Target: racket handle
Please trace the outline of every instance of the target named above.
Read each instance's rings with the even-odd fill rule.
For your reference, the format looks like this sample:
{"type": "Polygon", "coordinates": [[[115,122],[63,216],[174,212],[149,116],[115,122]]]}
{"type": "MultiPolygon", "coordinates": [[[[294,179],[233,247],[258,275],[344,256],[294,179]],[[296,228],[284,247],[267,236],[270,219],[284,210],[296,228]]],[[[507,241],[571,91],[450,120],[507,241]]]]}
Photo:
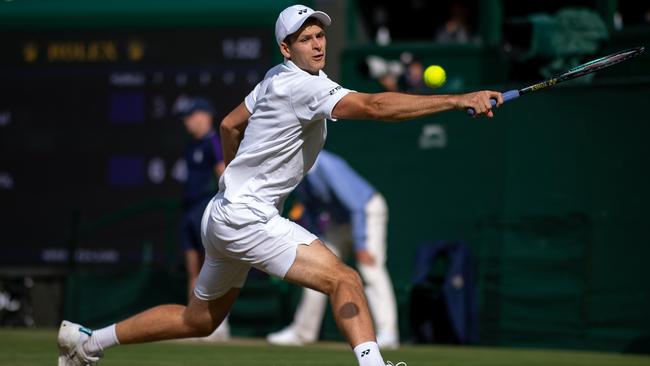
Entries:
{"type": "MultiPolygon", "coordinates": [[[[503,101],[506,102],[513,99],[514,99],[520,96],[519,90],[515,89],[502,93],[503,101]]],[[[472,116],[475,114],[475,110],[472,108],[467,108],[466,110],[468,115],[472,116]]],[[[490,99],[490,100],[493,107],[497,105],[497,100],[493,98],[490,99]]]]}

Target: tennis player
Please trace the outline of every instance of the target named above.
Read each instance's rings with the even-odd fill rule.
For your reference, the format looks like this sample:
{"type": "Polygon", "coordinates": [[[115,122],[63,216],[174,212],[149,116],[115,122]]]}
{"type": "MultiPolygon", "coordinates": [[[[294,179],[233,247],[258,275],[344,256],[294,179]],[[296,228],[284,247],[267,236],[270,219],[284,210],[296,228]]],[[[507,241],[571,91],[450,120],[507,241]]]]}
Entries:
{"type": "Polygon", "coordinates": [[[475,108],[476,115],[493,116],[490,98],[496,99],[499,106],[503,101],[500,92],[482,91],[467,94],[419,96],[394,93],[369,94],[353,92],[330,80],[324,72],[327,39],[324,29],[332,23],[328,14],[295,4],[282,11],[277,19],[275,36],[285,62],[270,69],[265,77],[242,102],[224,118],[220,128],[226,168],[220,180],[219,191],[207,206],[202,223],[202,238],[206,256],[192,297],[187,305],[163,305],[152,308],[111,326],[94,331],[67,321],[62,322],[58,337],[60,353],[58,365],[83,365],[96,363],[107,348],[120,344],[131,344],[177,338],[207,336],[217,327],[227,314],[243,286],[250,266],[291,282],[328,294],[337,325],[353,349],[360,366],[386,366],[377,345],[371,318],[359,275],[331,252],[311,233],[280,215],[284,200],[309,170],[324,144],[326,133],[326,119],[369,119],[391,121],[407,120],[453,109],[475,108]]]}

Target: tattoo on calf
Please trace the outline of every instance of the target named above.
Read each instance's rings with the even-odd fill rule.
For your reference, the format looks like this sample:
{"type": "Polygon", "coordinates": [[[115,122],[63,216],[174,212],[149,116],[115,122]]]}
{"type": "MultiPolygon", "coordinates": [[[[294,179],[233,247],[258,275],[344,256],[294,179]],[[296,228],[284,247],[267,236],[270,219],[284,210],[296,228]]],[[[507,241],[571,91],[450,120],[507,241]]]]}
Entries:
{"type": "Polygon", "coordinates": [[[339,310],[339,314],[342,318],[347,319],[354,317],[359,314],[359,309],[357,305],[353,303],[349,302],[341,306],[339,310]]]}

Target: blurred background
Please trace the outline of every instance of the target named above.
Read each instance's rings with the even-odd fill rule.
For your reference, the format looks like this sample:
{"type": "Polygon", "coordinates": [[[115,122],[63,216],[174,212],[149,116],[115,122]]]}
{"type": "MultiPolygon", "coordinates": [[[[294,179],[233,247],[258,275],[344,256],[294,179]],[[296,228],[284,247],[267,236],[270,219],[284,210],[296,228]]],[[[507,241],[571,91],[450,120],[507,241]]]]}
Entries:
{"type": "MultiPolygon", "coordinates": [[[[183,183],[188,175],[182,149],[189,138],[173,108],[184,97],[203,94],[214,104],[216,122],[237,105],[273,65],[281,61],[273,33],[276,16],[293,1],[119,0],[96,2],[76,0],[2,0],[0,10],[0,327],[56,327],[63,317],[94,327],[106,325],[147,307],[166,302],[185,302],[186,278],[178,237],[183,183]]],[[[463,243],[471,255],[469,277],[453,282],[466,308],[477,308],[478,318],[466,316],[467,327],[478,330],[473,343],[485,345],[547,347],[650,353],[650,235],[648,231],[650,199],[650,125],[645,107],[650,99],[650,54],[582,79],[508,103],[498,110],[494,119],[472,119],[457,111],[399,125],[350,120],[330,123],[327,148],[342,156],[386,197],[389,208],[388,267],[396,289],[402,342],[462,343],[449,324],[448,294],[444,290],[454,255],[448,253],[416,266],[419,249],[442,244],[463,243]],[[426,279],[415,281],[415,269],[425,265],[426,279]]],[[[327,12],[335,21],[328,31],[328,63],[325,71],[346,88],[367,92],[395,90],[417,93],[457,93],[486,88],[505,90],[522,87],[596,57],[629,47],[646,45],[650,36],[650,3],[628,0],[426,0],[313,0],[305,4],[327,12]],[[421,86],[421,67],[438,63],[447,70],[447,84],[435,90],[421,86]]],[[[253,271],[229,319],[233,336],[261,337],[290,323],[300,289],[253,271]]],[[[320,339],[341,340],[328,310],[320,339]]]]}

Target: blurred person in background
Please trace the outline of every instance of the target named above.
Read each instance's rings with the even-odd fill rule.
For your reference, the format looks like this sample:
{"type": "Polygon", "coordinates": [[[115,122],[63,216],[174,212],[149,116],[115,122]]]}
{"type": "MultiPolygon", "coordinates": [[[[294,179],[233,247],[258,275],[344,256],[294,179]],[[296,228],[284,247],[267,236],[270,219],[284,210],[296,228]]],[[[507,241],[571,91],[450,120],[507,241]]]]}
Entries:
{"type": "MultiPolygon", "coordinates": [[[[188,280],[188,301],[191,297],[204,259],[204,251],[200,232],[202,216],[209,201],[217,193],[217,183],[225,168],[220,138],[213,126],[214,110],[213,106],[206,98],[200,97],[185,99],[180,99],[176,106],[176,114],[182,121],[191,139],[184,148],[184,159],[187,169],[187,176],[184,186],[184,193],[182,205],[183,211],[180,226],[180,243],[184,254],[185,264],[188,280]]],[[[227,320],[209,336],[203,340],[221,341],[229,339],[229,326],[227,320]]]]}
{"type": "Polygon", "coordinates": [[[400,61],[392,60],[387,60],[382,57],[375,55],[369,55],[365,60],[363,67],[365,73],[372,78],[378,81],[384,91],[396,92],[399,90],[398,83],[399,76],[404,72],[404,66],[400,61]]]}
{"type": "Polygon", "coordinates": [[[410,94],[430,94],[432,90],[425,85],[423,78],[424,66],[421,60],[417,58],[410,52],[406,51],[401,54],[399,60],[391,60],[375,55],[371,55],[366,58],[362,70],[370,77],[378,81],[384,91],[395,92],[402,92],[410,94]]]}
{"type": "Polygon", "coordinates": [[[461,1],[453,1],[449,6],[449,10],[450,16],[438,29],[435,35],[435,42],[446,44],[453,43],[458,43],[462,44],[476,41],[476,38],[471,28],[469,19],[470,15],[469,7],[461,1]]]}
{"type": "Polygon", "coordinates": [[[405,65],[405,69],[398,81],[398,86],[400,91],[411,94],[431,94],[431,89],[424,84],[423,75],[425,68],[421,60],[412,56],[407,56],[403,54],[401,58],[405,65]]]}
{"type": "MultiPolygon", "coordinates": [[[[321,236],[325,245],[335,254],[340,257],[354,247],[357,267],[364,281],[365,291],[377,331],[377,343],[381,349],[396,349],[399,345],[396,302],[390,277],[386,268],[386,238],[388,215],[387,205],[382,195],[378,192],[340,157],[326,150],[322,150],[312,168],[296,189],[296,201],[289,216],[311,232],[321,236]]],[[[327,295],[304,287],[301,300],[296,310],[293,322],[287,327],[266,337],[269,342],[278,345],[293,345],[298,346],[315,342],[318,337],[327,302],[327,295]]]]}

